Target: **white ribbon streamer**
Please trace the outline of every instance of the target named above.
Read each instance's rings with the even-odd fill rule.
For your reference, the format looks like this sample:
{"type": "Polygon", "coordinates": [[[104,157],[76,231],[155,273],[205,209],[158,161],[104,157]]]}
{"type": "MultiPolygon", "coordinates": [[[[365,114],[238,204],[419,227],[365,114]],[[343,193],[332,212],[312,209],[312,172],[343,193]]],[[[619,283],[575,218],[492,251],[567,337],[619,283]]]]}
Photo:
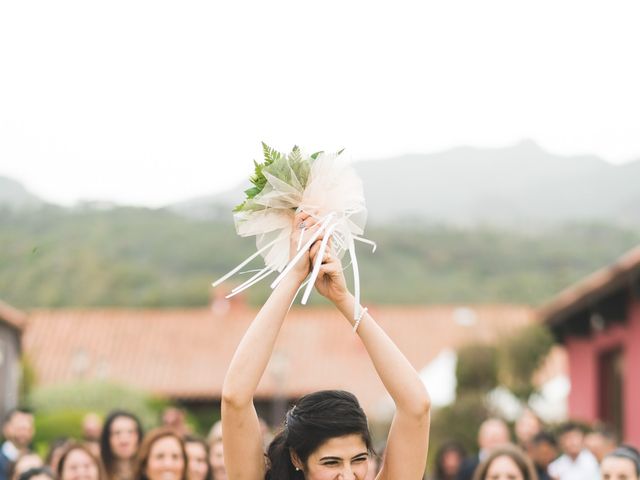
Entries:
{"type": "Polygon", "coordinates": [[[360,309],[362,308],[360,304],[360,290],[359,271],[353,238],[351,238],[349,244],[349,252],[353,268],[354,282],[354,295],[355,299],[354,314],[354,320],[357,320],[360,316],[360,309]]]}
{"type": "Polygon", "coordinates": [[[277,239],[276,239],[263,247],[256,252],[232,270],[216,281],[212,283],[212,286],[215,287],[219,285],[224,281],[236,273],[240,270],[252,260],[259,255],[263,253],[266,249],[270,247],[276,243],[277,239]]]}
{"type": "Polygon", "coordinates": [[[265,268],[259,271],[258,273],[242,284],[232,289],[231,293],[224,298],[230,298],[252,286],[270,275],[274,271],[266,266],[265,268]]]}

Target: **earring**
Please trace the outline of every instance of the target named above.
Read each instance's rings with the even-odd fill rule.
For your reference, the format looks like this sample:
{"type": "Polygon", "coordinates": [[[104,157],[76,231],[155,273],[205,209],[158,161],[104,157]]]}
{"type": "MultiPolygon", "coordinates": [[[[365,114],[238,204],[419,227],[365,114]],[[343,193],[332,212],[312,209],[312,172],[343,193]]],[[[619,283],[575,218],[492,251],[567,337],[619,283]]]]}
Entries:
{"type": "Polygon", "coordinates": [[[300,471],[300,468],[296,467],[295,468],[296,471],[300,471]]]}

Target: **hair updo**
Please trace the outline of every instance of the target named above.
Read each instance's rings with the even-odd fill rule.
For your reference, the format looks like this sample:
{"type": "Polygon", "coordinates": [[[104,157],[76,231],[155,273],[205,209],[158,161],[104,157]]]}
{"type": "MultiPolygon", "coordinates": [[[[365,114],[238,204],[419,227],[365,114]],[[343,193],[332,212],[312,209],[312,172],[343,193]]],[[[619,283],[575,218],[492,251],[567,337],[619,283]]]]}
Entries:
{"type": "Polygon", "coordinates": [[[349,392],[338,390],[326,390],[313,393],[302,397],[287,413],[283,430],[273,439],[267,451],[268,465],[267,480],[297,480],[305,478],[303,473],[296,470],[291,460],[290,451],[293,451],[304,464],[312,453],[325,442],[332,438],[355,434],[360,435],[365,444],[368,451],[372,452],[371,439],[366,417],[355,396],[349,392]]]}

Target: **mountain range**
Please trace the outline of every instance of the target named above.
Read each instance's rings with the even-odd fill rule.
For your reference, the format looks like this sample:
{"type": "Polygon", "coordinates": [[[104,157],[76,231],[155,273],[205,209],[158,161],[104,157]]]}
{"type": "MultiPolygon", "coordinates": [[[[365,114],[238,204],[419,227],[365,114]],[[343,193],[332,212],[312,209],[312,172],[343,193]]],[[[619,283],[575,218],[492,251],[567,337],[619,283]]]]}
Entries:
{"type": "Polygon", "coordinates": [[[19,209],[39,207],[45,203],[35,195],[26,190],[26,189],[23,185],[16,181],[7,177],[0,176],[0,206],[8,206],[12,208],[19,209]]]}
{"type": "MultiPolygon", "coordinates": [[[[438,153],[419,155],[407,155],[384,159],[354,162],[353,166],[362,177],[370,220],[379,223],[404,219],[472,226],[482,224],[516,227],[574,221],[602,221],[634,225],[640,225],[640,159],[621,165],[613,165],[594,155],[564,156],[549,153],[532,141],[526,140],[507,148],[485,148],[459,147],[438,153]]],[[[191,216],[217,218],[220,214],[228,216],[229,208],[243,199],[243,190],[249,186],[248,182],[228,191],[171,205],[172,210],[191,216]]]]}
{"type": "MultiPolygon", "coordinates": [[[[603,221],[625,225],[640,226],[640,159],[621,165],[613,165],[594,155],[564,156],[548,152],[532,141],[525,140],[506,148],[459,147],[437,153],[405,155],[391,158],[354,162],[353,166],[362,178],[370,220],[376,223],[403,220],[450,224],[461,226],[492,225],[523,228],[574,221],[603,221]]],[[[230,220],[229,208],[241,202],[249,181],[227,191],[168,205],[169,210],[192,218],[230,220]]],[[[44,203],[18,183],[5,177],[0,177],[0,204],[16,207],[35,207],[44,203]]]]}

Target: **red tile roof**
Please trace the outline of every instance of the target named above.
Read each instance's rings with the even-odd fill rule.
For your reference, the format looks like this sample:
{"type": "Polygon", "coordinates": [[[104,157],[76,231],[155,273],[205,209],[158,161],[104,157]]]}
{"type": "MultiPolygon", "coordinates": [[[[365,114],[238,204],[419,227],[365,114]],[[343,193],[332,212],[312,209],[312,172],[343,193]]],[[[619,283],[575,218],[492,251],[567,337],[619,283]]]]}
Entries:
{"type": "Polygon", "coordinates": [[[26,325],[27,315],[6,303],[0,300],[0,320],[3,320],[12,327],[20,331],[22,331],[26,325]]]}
{"type": "MultiPolygon", "coordinates": [[[[256,313],[255,309],[235,304],[226,314],[215,313],[210,309],[176,310],[61,310],[32,312],[24,338],[24,347],[35,368],[40,385],[52,385],[81,379],[105,378],[175,398],[219,398],[227,366],[241,337],[256,313]]],[[[385,392],[362,345],[345,320],[331,308],[295,307],[290,313],[278,340],[275,355],[259,386],[257,397],[270,397],[282,391],[288,398],[324,388],[342,388],[357,394],[366,410],[372,409],[385,392]]],[[[477,306],[470,312],[476,323],[472,326],[464,326],[455,321],[461,312],[454,306],[425,307],[370,307],[370,312],[394,340],[417,369],[422,369],[444,348],[454,348],[470,340],[490,340],[531,321],[533,313],[530,308],[518,306],[477,306]]]]}
{"type": "Polygon", "coordinates": [[[640,271],[640,245],[626,253],[613,263],[595,272],[561,292],[553,299],[538,310],[538,316],[551,326],[559,325],[569,316],[595,300],[623,286],[628,285],[629,279],[640,271]]]}

